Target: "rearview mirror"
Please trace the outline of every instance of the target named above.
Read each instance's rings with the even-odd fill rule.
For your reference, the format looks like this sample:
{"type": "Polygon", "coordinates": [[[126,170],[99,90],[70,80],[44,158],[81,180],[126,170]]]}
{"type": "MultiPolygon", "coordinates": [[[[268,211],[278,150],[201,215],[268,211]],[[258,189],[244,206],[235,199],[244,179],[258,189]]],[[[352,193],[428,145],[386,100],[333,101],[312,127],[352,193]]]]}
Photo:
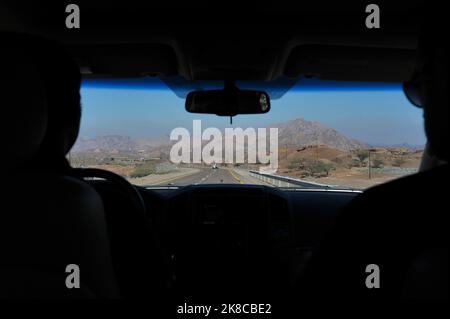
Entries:
{"type": "Polygon", "coordinates": [[[215,114],[221,116],[229,116],[231,117],[240,114],[260,114],[267,113],[270,109],[270,99],[267,93],[262,91],[245,90],[241,90],[235,87],[219,90],[197,91],[190,92],[187,96],[185,107],[188,112],[193,113],[198,113],[215,114]]]}

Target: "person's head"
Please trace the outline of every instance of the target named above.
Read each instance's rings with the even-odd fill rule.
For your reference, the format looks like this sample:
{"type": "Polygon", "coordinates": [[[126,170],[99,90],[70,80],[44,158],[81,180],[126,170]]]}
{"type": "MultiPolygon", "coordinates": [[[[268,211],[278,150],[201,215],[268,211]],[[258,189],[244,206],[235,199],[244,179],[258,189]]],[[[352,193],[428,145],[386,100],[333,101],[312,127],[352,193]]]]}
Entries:
{"type": "Polygon", "coordinates": [[[78,136],[81,114],[80,90],[81,82],[81,77],[79,68],[77,64],[63,46],[54,41],[43,39],[37,51],[38,67],[40,71],[47,97],[48,111],[48,126],[46,135],[42,147],[36,159],[44,164],[50,166],[61,163],[74,144],[78,136]]]}
{"type": "Polygon", "coordinates": [[[441,160],[448,161],[449,157],[448,140],[449,136],[448,131],[448,126],[449,120],[448,116],[449,102],[448,55],[449,51],[445,44],[447,40],[439,26],[431,20],[427,20],[423,29],[419,42],[419,50],[420,58],[419,73],[420,79],[421,97],[424,113],[425,130],[431,155],[435,156],[441,160]]]}
{"type": "Polygon", "coordinates": [[[2,122],[0,126],[0,131],[3,138],[1,164],[6,167],[7,173],[13,174],[15,170],[20,168],[36,154],[41,146],[46,133],[47,125],[47,104],[41,77],[34,62],[32,51],[34,38],[24,34],[5,32],[0,32],[0,39],[2,47],[0,51],[0,67],[1,71],[0,84],[0,103],[2,114],[2,122]]]}

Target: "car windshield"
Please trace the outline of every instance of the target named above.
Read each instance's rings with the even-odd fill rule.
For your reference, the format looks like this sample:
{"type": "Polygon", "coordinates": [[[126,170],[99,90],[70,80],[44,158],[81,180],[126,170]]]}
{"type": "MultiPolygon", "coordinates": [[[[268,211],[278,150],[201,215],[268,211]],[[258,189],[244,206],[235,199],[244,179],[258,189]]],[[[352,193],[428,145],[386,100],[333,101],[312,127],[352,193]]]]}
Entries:
{"type": "Polygon", "coordinates": [[[237,86],[267,91],[271,99],[271,111],[265,114],[235,116],[232,120],[212,114],[192,114],[185,111],[185,96],[190,90],[221,88],[222,82],[189,82],[178,79],[145,78],[138,80],[85,80],[82,86],[82,117],[79,137],[68,158],[73,167],[94,167],[108,170],[123,176],[136,185],[152,187],[183,186],[193,184],[216,184],[223,183],[256,184],[290,188],[363,189],[418,171],[425,143],[421,110],[411,105],[403,93],[401,84],[379,84],[325,81],[312,79],[284,80],[263,83],[241,82],[237,86]]]}

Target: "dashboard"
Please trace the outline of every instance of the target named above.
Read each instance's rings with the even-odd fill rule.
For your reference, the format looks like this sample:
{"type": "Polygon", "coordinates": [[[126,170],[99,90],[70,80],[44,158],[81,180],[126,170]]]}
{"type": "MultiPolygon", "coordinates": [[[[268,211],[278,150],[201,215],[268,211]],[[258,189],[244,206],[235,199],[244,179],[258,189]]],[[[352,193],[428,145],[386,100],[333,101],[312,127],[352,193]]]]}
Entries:
{"type": "MultiPolygon", "coordinates": [[[[207,291],[230,291],[239,286],[239,293],[244,294],[267,291],[284,291],[293,285],[301,271],[305,268],[312,251],[333,223],[337,214],[357,193],[353,192],[313,191],[288,190],[256,185],[194,185],[167,192],[163,196],[166,203],[164,212],[160,219],[160,229],[164,229],[162,238],[172,258],[175,270],[176,283],[184,295],[191,293],[197,295],[207,291]]],[[[156,190],[147,190],[147,192],[159,192],[156,190]]]]}
{"type": "MultiPolygon", "coordinates": [[[[253,289],[261,290],[260,279],[267,272],[286,274],[275,270],[282,267],[280,258],[280,254],[290,254],[284,250],[294,248],[291,216],[286,196],[275,189],[260,187],[197,186],[185,188],[170,197],[167,224],[170,230],[167,234],[166,241],[174,260],[178,285],[185,295],[194,287],[196,292],[213,291],[219,286],[223,290],[229,290],[239,286],[241,294],[253,289]]],[[[281,282],[279,276],[272,276],[273,283],[281,282]]]]}
{"type": "MultiPolygon", "coordinates": [[[[194,185],[177,188],[137,188],[145,202],[155,232],[167,258],[170,262],[170,275],[174,290],[185,296],[194,296],[232,291],[234,295],[285,291],[292,287],[307,264],[312,251],[317,245],[331,226],[340,210],[358,194],[358,192],[321,190],[298,190],[282,189],[259,185],[215,185],[194,185]]],[[[112,225],[113,229],[123,229],[122,225],[126,222],[126,198],[120,196],[119,192],[113,193],[110,188],[114,186],[105,181],[96,181],[92,184],[102,196],[107,207],[106,211],[114,210],[117,217],[112,223],[120,224],[120,227],[112,225]]],[[[133,234],[130,226],[130,236],[122,236],[120,242],[127,241],[133,234]]]]}

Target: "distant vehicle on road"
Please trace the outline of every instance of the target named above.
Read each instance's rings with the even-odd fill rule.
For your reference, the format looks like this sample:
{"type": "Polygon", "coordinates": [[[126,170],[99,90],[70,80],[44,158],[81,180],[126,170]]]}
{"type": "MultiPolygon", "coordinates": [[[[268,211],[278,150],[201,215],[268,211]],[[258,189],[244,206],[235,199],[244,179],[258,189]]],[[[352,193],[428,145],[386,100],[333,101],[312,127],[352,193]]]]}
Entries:
{"type": "Polygon", "coordinates": [[[218,166],[215,164],[213,164],[212,167],[212,169],[218,169],[218,166]]]}

